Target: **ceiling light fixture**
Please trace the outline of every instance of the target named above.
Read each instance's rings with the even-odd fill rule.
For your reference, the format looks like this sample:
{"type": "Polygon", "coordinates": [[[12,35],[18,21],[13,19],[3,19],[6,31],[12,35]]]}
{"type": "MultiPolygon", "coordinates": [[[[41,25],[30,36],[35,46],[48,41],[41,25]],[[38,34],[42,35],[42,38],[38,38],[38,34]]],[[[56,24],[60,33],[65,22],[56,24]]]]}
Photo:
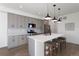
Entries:
{"type": "Polygon", "coordinates": [[[49,20],[51,19],[51,17],[48,12],[44,19],[49,20]]]}
{"type": "Polygon", "coordinates": [[[55,4],[53,5],[54,9],[54,17],[52,19],[50,15],[49,16],[48,8],[48,4],[47,7],[47,17],[46,15],[44,19],[47,20],[52,20],[55,24],[55,22],[60,23],[61,23],[62,16],[61,18],[60,15],[60,10],[62,9],[58,8],[59,14],[58,12],[58,16],[56,16],[56,8],[55,10],[56,5],[55,4]]]}
{"type": "Polygon", "coordinates": [[[56,23],[61,23],[60,11],[62,9],[58,8],[59,14],[58,22],[56,23]]]}
{"type": "Polygon", "coordinates": [[[56,5],[55,4],[53,5],[54,9],[54,18],[51,20],[56,21],[57,21],[57,19],[55,13],[55,9],[56,5]]]}
{"type": "Polygon", "coordinates": [[[48,5],[47,3],[47,14],[44,19],[47,20],[48,20],[52,19],[50,15],[49,16],[48,5]]]}
{"type": "Polygon", "coordinates": [[[58,8],[58,13],[59,11],[58,16],[58,18],[55,13],[55,9],[56,5],[55,4],[53,5],[54,9],[54,18],[52,19],[54,22],[61,23],[60,11],[62,9],[58,8]]]}

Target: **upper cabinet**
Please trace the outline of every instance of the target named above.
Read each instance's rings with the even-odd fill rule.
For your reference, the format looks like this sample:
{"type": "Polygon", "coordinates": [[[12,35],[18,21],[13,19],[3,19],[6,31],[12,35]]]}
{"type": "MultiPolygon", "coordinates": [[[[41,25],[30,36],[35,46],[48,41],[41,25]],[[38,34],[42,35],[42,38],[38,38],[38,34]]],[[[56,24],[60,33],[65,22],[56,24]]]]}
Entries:
{"type": "Polygon", "coordinates": [[[35,24],[36,26],[34,29],[35,32],[39,33],[43,32],[43,21],[40,19],[38,19],[30,17],[20,15],[9,13],[8,14],[8,29],[12,29],[10,30],[15,29],[15,30],[20,29],[26,29],[27,32],[28,28],[28,24],[31,23],[35,24]]]}
{"type": "Polygon", "coordinates": [[[25,23],[25,17],[23,16],[17,15],[17,21],[18,19],[17,25],[18,23],[17,27],[18,26],[17,28],[26,28],[25,23]]]}
{"type": "Polygon", "coordinates": [[[25,16],[18,15],[10,13],[8,13],[8,28],[26,28],[25,19],[26,21],[25,16]]]}
{"type": "Polygon", "coordinates": [[[13,14],[8,13],[8,28],[17,28],[17,16],[13,14]]]}

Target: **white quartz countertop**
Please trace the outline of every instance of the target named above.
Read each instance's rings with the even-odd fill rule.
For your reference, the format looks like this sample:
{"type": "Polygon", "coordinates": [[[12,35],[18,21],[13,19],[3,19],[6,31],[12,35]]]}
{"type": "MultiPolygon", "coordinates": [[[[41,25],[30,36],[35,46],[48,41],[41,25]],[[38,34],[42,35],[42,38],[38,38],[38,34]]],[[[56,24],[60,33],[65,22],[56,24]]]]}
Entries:
{"type": "Polygon", "coordinates": [[[28,36],[29,39],[32,39],[37,41],[44,42],[50,40],[51,40],[58,37],[63,36],[63,34],[56,34],[52,33],[51,35],[49,34],[50,35],[40,34],[40,35],[28,36]]]}

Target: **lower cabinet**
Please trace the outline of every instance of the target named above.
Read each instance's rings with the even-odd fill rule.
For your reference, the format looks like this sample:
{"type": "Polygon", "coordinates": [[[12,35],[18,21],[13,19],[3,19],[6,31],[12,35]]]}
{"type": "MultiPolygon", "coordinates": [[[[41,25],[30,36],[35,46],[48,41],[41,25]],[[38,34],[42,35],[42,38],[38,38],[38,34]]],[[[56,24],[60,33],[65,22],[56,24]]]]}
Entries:
{"type": "Polygon", "coordinates": [[[18,46],[18,41],[16,36],[8,36],[8,48],[13,48],[18,46]]]}
{"type": "Polygon", "coordinates": [[[27,43],[27,37],[25,35],[21,35],[17,38],[19,38],[18,41],[18,45],[22,45],[27,43]]]}
{"type": "Polygon", "coordinates": [[[26,35],[17,35],[15,36],[8,36],[8,48],[12,48],[17,47],[19,46],[27,43],[27,39],[26,35]]]}

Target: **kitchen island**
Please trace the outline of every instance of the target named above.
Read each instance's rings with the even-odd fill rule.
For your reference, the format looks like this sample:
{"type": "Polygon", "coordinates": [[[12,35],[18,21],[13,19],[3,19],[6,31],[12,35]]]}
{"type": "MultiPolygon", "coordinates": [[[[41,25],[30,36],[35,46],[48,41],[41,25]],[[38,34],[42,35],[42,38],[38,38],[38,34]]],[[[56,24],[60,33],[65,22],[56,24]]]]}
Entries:
{"type": "Polygon", "coordinates": [[[31,56],[44,56],[44,42],[48,41],[52,41],[52,39],[57,38],[63,36],[63,34],[56,34],[52,33],[51,35],[49,34],[45,35],[45,34],[36,35],[32,36],[28,36],[28,42],[29,54],[31,56]]]}

